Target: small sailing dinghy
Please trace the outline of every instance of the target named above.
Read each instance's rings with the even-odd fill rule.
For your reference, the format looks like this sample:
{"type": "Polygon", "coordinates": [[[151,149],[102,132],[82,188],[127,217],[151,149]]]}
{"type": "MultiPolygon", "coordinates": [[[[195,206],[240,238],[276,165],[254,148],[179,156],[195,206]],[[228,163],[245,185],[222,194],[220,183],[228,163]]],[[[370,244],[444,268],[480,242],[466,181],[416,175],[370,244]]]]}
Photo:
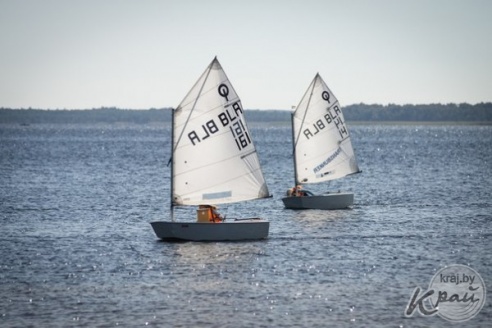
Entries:
{"type": "Polygon", "coordinates": [[[271,197],[264,179],[257,153],[247,126],[240,100],[216,57],[215,58],[172,114],[171,203],[171,221],[162,221],[150,222],[158,238],[200,241],[252,240],[267,238],[269,231],[269,221],[260,218],[228,219],[223,220],[214,214],[215,205],[271,197]],[[191,222],[179,222],[174,219],[174,206],[198,206],[196,220],[191,222]]]}
{"type": "Polygon", "coordinates": [[[319,74],[317,73],[292,116],[292,133],[295,179],[295,187],[287,191],[287,197],[282,199],[286,208],[295,209],[321,209],[326,210],[346,208],[353,205],[354,197],[353,193],[345,192],[330,192],[319,195],[315,195],[308,191],[302,189],[302,184],[318,183],[341,178],[351,174],[360,173],[348,131],[338,100],[327,86],[319,74]]]}

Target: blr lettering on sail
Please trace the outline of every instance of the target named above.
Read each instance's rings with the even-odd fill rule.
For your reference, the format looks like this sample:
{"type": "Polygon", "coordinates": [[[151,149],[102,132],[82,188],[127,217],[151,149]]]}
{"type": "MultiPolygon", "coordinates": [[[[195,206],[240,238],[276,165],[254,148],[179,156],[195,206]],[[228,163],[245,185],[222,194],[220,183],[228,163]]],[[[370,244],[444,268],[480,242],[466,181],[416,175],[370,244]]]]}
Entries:
{"type": "Polygon", "coordinates": [[[341,113],[340,107],[336,103],[333,107],[330,102],[330,95],[327,91],[323,91],[321,95],[322,99],[328,102],[330,105],[326,108],[327,112],[323,117],[319,119],[310,127],[306,128],[303,132],[304,136],[308,139],[312,138],[332,123],[336,125],[341,137],[343,138],[348,136],[348,131],[345,126],[341,113]]]}
{"type": "Polygon", "coordinates": [[[336,97],[328,87],[319,74],[317,73],[292,114],[292,138],[294,154],[294,188],[289,188],[286,196],[282,200],[286,208],[297,209],[320,209],[327,210],[348,208],[353,205],[354,195],[350,192],[331,192],[316,195],[312,191],[306,190],[304,185],[325,182],[342,178],[348,175],[360,172],[358,167],[348,131],[348,126],[345,126],[343,112],[336,97]],[[303,188],[302,192],[292,192],[303,188]]]}
{"type": "MultiPolygon", "coordinates": [[[[194,147],[198,143],[199,143],[207,139],[214,134],[218,132],[223,128],[229,127],[233,137],[239,150],[241,150],[246,147],[251,143],[251,139],[242,118],[243,110],[240,103],[240,99],[231,103],[224,104],[224,111],[217,115],[217,117],[208,121],[201,125],[201,130],[198,131],[194,130],[187,134],[194,147]]],[[[223,83],[217,89],[219,95],[225,98],[228,103],[229,87],[223,83]]]]}
{"type": "MultiPolygon", "coordinates": [[[[217,211],[217,205],[241,202],[255,199],[271,197],[261,169],[259,158],[248,130],[240,100],[218,60],[214,58],[177,107],[172,112],[170,196],[171,220],[150,222],[158,238],[165,240],[220,241],[253,240],[268,238],[269,222],[256,216],[241,218],[220,216],[217,211]],[[174,220],[174,208],[178,206],[197,206],[195,220],[186,222],[174,220]]],[[[179,214],[181,218],[185,212],[179,214]]]]}

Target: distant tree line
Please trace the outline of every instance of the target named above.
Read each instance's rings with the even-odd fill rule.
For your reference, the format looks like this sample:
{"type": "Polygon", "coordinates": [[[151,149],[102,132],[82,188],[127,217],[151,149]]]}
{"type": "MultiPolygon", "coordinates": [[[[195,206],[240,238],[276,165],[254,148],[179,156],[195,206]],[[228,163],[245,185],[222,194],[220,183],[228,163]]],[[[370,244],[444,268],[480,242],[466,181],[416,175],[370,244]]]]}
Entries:
{"type": "Polygon", "coordinates": [[[103,107],[104,108],[81,110],[61,110],[25,109],[14,109],[0,108],[0,123],[7,123],[31,124],[40,123],[67,123],[71,124],[80,123],[106,123],[127,122],[143,124],[151,122],[161,122],[170,121],[171,115],[170,109],[159,109],[139,110],[123,109],[103,107]]]}
{"type": "MultiPolygon", "coordinates": [[[[465,103],[461,104],[391,105],[370,105],[361,103],[347,106],[342,108],[346,121],[386,122],[391,121],[462,122],[473,122],[492,123],[492,103],[481,103],[473,105],[465,103]]],[[[121,109],[110,107],[82,110],[68,110],[20,109],[0,108],[0,123],[13,123],[24,124],[47,123],[105,123],[128,122],[140,124],[155,122],[171,122],[171,108],[167,108],[143,110],[121,109]]],[[[291,111],[283,110],[244,110],[248,122],[290,122],[291,111]]]]}
{"type": "Polygon", "coordinates": [[[492,102],[472,105],[466,103],[458,104],[437,104],[415,105],[400,105],[390,104],[385,106],[376,104],[372,105],[362,104],[357,104],[348,106],[343,109],[345,119],[348,121],[427,121],[436,122],[440,121],[444,122],[448,121],[465,122],[492,122],[492,102]]]}

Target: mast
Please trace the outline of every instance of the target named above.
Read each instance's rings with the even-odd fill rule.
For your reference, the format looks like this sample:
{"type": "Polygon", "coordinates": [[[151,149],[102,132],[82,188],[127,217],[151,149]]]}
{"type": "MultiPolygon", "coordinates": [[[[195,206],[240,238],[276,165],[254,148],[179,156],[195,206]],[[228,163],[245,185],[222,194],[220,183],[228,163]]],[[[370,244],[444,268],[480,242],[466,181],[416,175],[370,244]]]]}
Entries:
{"type": "Polygon", "coordinates": [[[171,166],[170,197],[170,202],[171,220],[174,221],[174,206],[173,202],[174,190],[174,140],[175,128],[174,130],[175,124],[175,110],[173,107],[172,112],[172,123],[171,144],[171,166]]]}
{"type": "MultiPolygon", "coordinates": [[[[171,189],[170,191],[171,199],[170,206],[171,216],[171,220],[175,222],[174,215],[174,202],[173,198],[174,194],[174,153],[176,147],[174,146],[175,134],[175,110],[177,109],[172,109],[172,125],[171,148],[171,181],[170,185],[171,189]]],[[[204,87],[205,83],[207,80],[213,65],[217,60],[216,56],[210,65],[209,65],[206,77],[199,91],[198,95],[195,100],[192,108],[190,112],[186,121],[185,126],[187,125],[189,121],[204,87]]],[[[179,143],[183,134],[185,129],[183,128],[178,138],[177,143],[179,143]]],[[[178,109],[181,109],[181,103],[178,107],[178,109]]]]}
{"type": "Polygon", "coordinates": [[[294,179],[295,181],[294,186],[297,186],[298,182],[297,181],[297,172],[296,153],[296,144],[295,140],[294,121],[294,117],[295,111],[291,113],[291,127],[293,152],[294,170],[294,179]]]}

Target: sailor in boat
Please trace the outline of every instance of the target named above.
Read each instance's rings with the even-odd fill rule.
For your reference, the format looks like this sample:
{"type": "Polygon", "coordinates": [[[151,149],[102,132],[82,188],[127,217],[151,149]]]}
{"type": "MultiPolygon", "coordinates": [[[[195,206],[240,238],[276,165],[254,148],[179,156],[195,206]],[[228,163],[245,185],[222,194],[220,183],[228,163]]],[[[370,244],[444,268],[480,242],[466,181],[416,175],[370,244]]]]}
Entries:
{"type": "Polygon", "coordinates": [[[310,191],[306,190],[303,190],[303,189],[301,185],[298,185],[294,187],[289,189],[287,192],[287,196],[298,197],[308,196],[312,196],[313,195],[310,191]]]}
{"type": "Polygon", "coordinates": [[[299,197],[305,196],[304,192],[301,185],[297,185],[297,186],[290,188],[287,193],[288,196],[299,197]]]}
{"type": "Polygon", "coordinates": [[[226,219],[222,217],[222,215],[217,211],[217,207],[213,205],[199,205],[199,207],[197,211],[197,222],[214,223],[220,223],[224,221],[226,219]]]}

